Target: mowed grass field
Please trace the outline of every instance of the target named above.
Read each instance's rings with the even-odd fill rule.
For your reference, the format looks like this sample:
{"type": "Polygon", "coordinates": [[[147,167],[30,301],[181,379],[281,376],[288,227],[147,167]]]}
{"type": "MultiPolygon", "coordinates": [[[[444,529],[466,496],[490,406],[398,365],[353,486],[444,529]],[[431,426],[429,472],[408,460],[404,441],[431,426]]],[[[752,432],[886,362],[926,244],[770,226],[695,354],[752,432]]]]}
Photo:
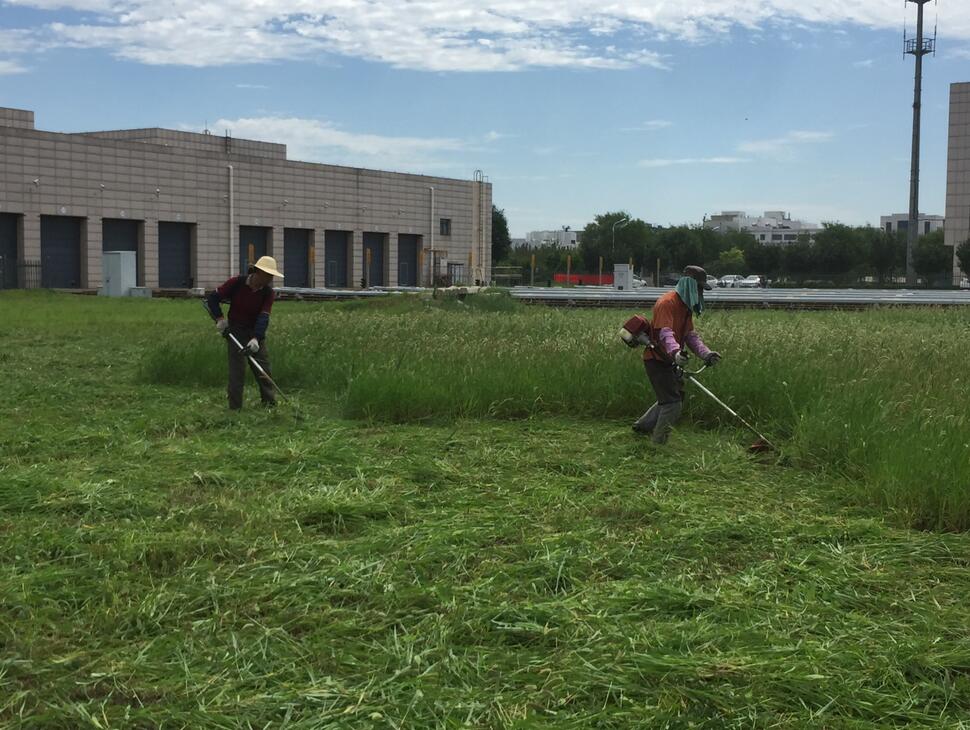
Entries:
{"type": "Polygon", "coordinates": [[[289,728],[970,727],[970,537],[966,533],[968,391],[964,375],[970,316],[960,310],[806,314],[713,312],[697,324],[726,360],[703,380],[779,440],[781,451],[765,461],[744,452],[749,439],[694,392],[683,426],[663,449],[631,435],[628,424],[649,402],[638,358],[614,338],[625,313],[517,309],[501,298],[465,303],[277,304],[269,335],[276,376],[294,403],[265,412],[251,386],[243,413],[225,411],[223,346],[196,302],[115,300],[19,292],[0,295],[0,364],[6,376],[0,423],[0,727],[289,728]]]}

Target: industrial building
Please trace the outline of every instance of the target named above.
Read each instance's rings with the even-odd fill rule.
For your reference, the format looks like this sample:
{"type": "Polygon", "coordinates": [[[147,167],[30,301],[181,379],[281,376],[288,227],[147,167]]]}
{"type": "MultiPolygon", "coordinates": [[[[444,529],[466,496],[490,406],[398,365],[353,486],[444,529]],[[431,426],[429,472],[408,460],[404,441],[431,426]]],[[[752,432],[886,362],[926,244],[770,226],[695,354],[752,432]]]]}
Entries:
{"type": "MultiPolygon", "coordinates": [[[[891,234],[904,233],[908,231],[909,219],[908,213],[898,213],[880,217],[880,228],[886,232],[891,234]]],[[[920,213],[918,219],[918,227],[919,235],[925,235],[945,227],[945,217],[938,215],[924,214],[920,213]]]]}
{"type": "Polygon", "coordinates": [[[480,172],[470,181],[287,160],[286,145],[214,135],[154,128],[84,133],[57,133],[34,129],[34,112],[0,107],[0,288],[98,289],[103,283],[102,258],[105,251],[136,251],[137,285],[151,289],[212,288],[265,254],[274,255],[286,277],[282,285],[300,287],[425,286],[435,283],[472,283],[491,280],[491,186],[480,172]]]}
{"type": "Polygon", "coordinates": [[[822,228],[815,224],[792,219],[790,214],[783,211],[765,211],[763,217],[749,216],[744,211],[724,211],[704,218],[702,225],[706,228],[724,233],[731,231],[739,231],[751,234],[757,241],[770,245],[784,245],[796,243],[801,235],[806,235],[813,241],[815,236],[822,228]]]}
{"type": "MultiPolygon", "coordinates": [[[[945,243],[955,249],[959,244],[970,239],[970,82],[951,84],[950,91],[946,208],[945,243]]],[[[954,260],[954,281],[959,282],[963,277],[955,255],[954,260]]]]}

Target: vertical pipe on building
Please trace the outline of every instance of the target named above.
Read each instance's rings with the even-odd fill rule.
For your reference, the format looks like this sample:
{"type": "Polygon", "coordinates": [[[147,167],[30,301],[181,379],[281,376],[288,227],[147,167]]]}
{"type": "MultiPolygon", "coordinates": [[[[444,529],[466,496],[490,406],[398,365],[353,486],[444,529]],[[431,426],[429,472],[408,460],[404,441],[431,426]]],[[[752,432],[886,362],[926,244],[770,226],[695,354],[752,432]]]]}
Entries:
{"type": "Polygon", "coordinates": [[[227,164],[228,176],[228,259],[229,263],[228,276],[232,278],[234,267],[234,238],[233,234],[234,224],[234,169],[232,164],[227,164]]]}
{"type": "Polygon", "coordinates": [[[429,264],[430,270],[430,286],[434,285],[435,242],[435,190],[433,186],[428,186],[430,193],[430,250],[429,264]]]}

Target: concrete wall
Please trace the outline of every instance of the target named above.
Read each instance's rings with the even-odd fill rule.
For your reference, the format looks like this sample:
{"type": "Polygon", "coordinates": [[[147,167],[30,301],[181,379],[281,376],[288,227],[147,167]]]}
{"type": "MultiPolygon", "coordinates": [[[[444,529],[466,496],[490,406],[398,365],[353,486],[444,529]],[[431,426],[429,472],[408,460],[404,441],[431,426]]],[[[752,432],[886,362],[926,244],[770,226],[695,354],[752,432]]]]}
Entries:
{"type": "MultiPolygon", "coordinates": [[[[970,82],[950,84],[950,97],[946,206],[945,244],[955,247],[970,237],[970,82]]],[[[958,282],[963,275],[955,258],[954,263],[954,279],[958,282]]]]}
{"type": "MultiPolygon", "coordinates": [[[[352,286],[359,286],[363,272],[363,232],[387,233],[388,284],[397,283],[397,234],[420,234],[424,249],[430,249],[432,224],[437,258],[474,265],[479,275],[465,274],[469,278],[490,279],[491,189],[490,183],[369,170],[286,160],[285,145],[160,129],[64,134],[33,130],[32,113],[0,108],[0,212],[23,214],[21,261],[40,260],[40,215],[68,215],[86,219],[82,261],[83,288],[101,286],[101,219],[116,218],[144,221],[141,269],[146,287],[158,287],[158,221],[195,223],[192,267],[196,286],[213,287],[237,272],[239,226],[271,227],[270,251],[285,272],[283,228],[309,228],[318,247],[312,279],[317,286],[326,286],[322,245],[326,229],[353,231],[352,286]],[[451,219],[451,236],[439,235],[439,218],[451,219]],[[432,220],[430,187],[434,188],[435,212],[432,220]],[[230,226],[230,178],[232,190],[232,222],[230,226]]],[[[431,255],[425,251],[422,284],[429,283],[431,255]]]]}

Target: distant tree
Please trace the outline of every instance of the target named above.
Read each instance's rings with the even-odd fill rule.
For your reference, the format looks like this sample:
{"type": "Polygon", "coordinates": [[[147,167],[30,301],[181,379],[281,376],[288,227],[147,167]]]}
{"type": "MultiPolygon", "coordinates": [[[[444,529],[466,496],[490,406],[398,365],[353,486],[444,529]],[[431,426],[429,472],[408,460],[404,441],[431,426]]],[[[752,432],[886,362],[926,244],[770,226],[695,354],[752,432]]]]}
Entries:
{"type": "Polygon", "coordinates": [[[716,268],[718,276],[729,274],[739,274],[746,270],[746,265],[744,253],[739,247],[720,252],[716,268]]]}
{"type": "Polygon", "coordinates": [[[721,246],[720,250],[728,250],[732,248],[739,248],[743,251],[747,251],[750,247],[761,244],[752,234],[742,231],[735,231],[731,230],[721,234],[721,246]]]}
{"type": "Polygon", "coordinates": [[[680,271],[687,265],[700,265],[704,263],[704,252],[701,243],[701,237],[697,230],[686,226],[678,226],[664,229],[659,232],[658,239],[659,247],[666,252],[666,260],[663,267],[670,271],[680,271]]]}
{"type": "Polygon", "coordinates": [[[511,250],[511,241],[507,219],[503,210],[492,204],[492,225],[491,246],[492,260],[493,264],[505,261],[508,257],[511,250]]]}
{"type": "Polygon", "coordinates": [[[869,265],[876,275],[880,285],[884,285],[888,279],[892,278],[897,270],[905,266],[905,255],[906,243],[898,235],[868,227],[862,230],[864,237],[868,239],[868,261],[869,265]]]}
{"type": "Polygon", "coordinates": [[[613,263],[624,263],[632,259],[636,268],[643,267],[645,261],[649,262],[656,252],[655,235],[650,225],[639,219],[634,218],[624,211],[616,211],[595,216],[594,220],[584,228],[578,254],[581,258],[586,271],[591,273],[598,271],[599,257],[603,258],[605,272],[613,273],[613,263]],[[630,219],[624,222],[624,218],[630,219]]]}
{"type": "Polygon", "coordinates": [[[807,235],[800,235],[797,242],[785,248],[783,256],[783,272],[795,280],[798,284],[802,284],[817,268],[814,246],[807,235]]]}
{"type": "Polygon", "coordinates": [[[965,276],[970,277],[970,239],[968,239],[956,247],[956,255],[959,266],[965,276]]]}
{"type": "Polygon", "coordinates": [[[577,256],[575,251],[552,244],[546,244],[538,247],[519,246],[511,249],[507,262],[510,265],[521,267],[525,282],[529,280],[532,256],[534,255],[536,260],[536,284],[544,283],[552,279],[555,273],[565,273],[567,268],[567,257],[572,255],[572,272],[583,271],[581,259],[577,256]]]}
{"type": "Polygon", "coordinates": [[[951,270],[953,259],[953,249],[944,244],[944,231],[940,229],[920,237],[913,251],[913,266],[916,273],[923,277],[930,286],[951,270]]]}
{"type": "Polygon", "coordinates": [[[781,247],[774,245],[767,245],[757,241],[744,250],[745,270],[771,277],[777,276],[782,267],[782,261],[783,251],[781,247]]]}
{"type": "Polygon", "coordinates": [[[732,246],[726,246],[726,237],[717,231],[709,228],[700,227],[691,229],[691,234],[698,243],[701,251],[701,257],[700,262],[712,262],[718,259],[721,251],[732,246]]]}
{"type": "Polygon", "coordinates": [[[841,224],[823,223],[823,229],[816,234],[814,248],[815,263],[819,273],[836,282],[847,283],[857,278],[869,257],[864,244],[864,240],[857,229],[841,224]]]}

